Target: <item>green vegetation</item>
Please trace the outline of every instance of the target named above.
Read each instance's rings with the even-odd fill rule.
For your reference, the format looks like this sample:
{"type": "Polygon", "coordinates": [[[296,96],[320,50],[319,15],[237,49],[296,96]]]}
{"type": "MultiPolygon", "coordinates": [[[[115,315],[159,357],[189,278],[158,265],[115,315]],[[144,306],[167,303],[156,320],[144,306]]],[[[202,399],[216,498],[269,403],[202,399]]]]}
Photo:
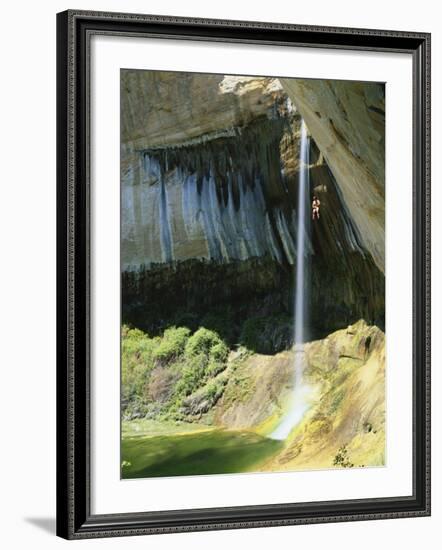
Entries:
{"type": "Polygon", "coordinates": [[[235,371],[231,378],[231,382],[229,385],[224,398],[226,409],[236,403],[240,403],[246,401],[251,395],[253,391],[253,379],[240,371],[235,371]]]}
{"type": "Polygon", "coordinates": [[[160,343],[160,338],[150,338],[140,330],[136,329],[130,329],[124,325],[122,333],[122,406],[123,408],[130,403],[134,412],[138,410],[141,403],[145,397],[146,384],[148,383],[151,371],[154,367],[153,353],[160,343]]]}
{"type": "Polygon", "coordinates": [[[345,445],[341,447],[340,447],[334,459],[333,464],[335,466],[340,466],[344,468],[353,468],[354,464],[350,462],[348,454],[348,450],[345,445]]]}
{"type": "Polygon", "coordinates": [[[180,396],[188,396],[198,388],[204,378],[207,365],[207,357],[203,352],[190,357],[186,357],[182,366],[180,379],[175,387],[176,393],[180,396]]]}
{"type": "Polygon", "coordinates": [[[211,347],[209,351],[210,358],[213,362],[218,363],[224,363],[227,359],[229,354],[229,350],[225,343],[221,341],[217,342],[219,343],[214,343],[211,347]]]}
{"type": "Polygon", "coordinates": [[[178,357],[183,351],[190,334],[190,330],[185,327],[176,328],[175,326],[170,328],[166,329],[160,343],[153,353],[153,359],[154,359],[161,363],[166,363],[178,357]]]}
{"type": "Polygon", "coordinates": [[[122,333],[122,415],[125,420],[132,420],[138,418],[169,420],[185,420],[192,421],[194,416],[201,417],[221,396],[228,379],[221,375],[227,366],[229,348],[223,339],[214,331],[201,327],[192,334],[188,327],[168,327],[161,336],[151,337],[142,331],[124,326],[122,333]]]}
{"type": "Polygon", "coordinates": [[[187,356],[194,356],[200,354],[210,354],[213,347],[224,344],[216,332],[209,330],[205,328],[199,328],[189,339],[186,346],[185,351],[187,356]]]}

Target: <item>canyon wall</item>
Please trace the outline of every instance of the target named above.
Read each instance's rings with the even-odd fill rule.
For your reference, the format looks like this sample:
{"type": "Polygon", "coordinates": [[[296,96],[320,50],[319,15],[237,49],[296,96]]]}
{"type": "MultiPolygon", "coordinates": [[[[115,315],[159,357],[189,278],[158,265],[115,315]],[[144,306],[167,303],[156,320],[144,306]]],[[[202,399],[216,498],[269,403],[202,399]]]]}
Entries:
{"type": "MultiPolygon", "coordinates": [[[[296,222],[301,110],[277,79],[137,71],[122,71],[121,88],[122,93],[121,136],[123,319],[149,330],[167,325],[176,314],[201,316],[210,309],[229,308],[236,322],[251,317],[283,312],[292,314],[293,266],[296,260],[296,222]]],[[[379,228],[380,214],[364,213],[360,203],[352,204],[349,180],[333,167],[329,150],[317,125],[311,128],[310,175],[312,190],[321,199],[321,219],[312,224],[311,237],[306,247],[310,269],[307,283],[310,290],[311,323],[321,334],[362,317],[373,323],[383,324],[384,278],[382,273],[383,235],[379,228]]],[[[372,195],[378,196],[374,182],[381,172],[370,180],[364,180],[372,195]]],[[[321,107],[325,119],[328,107],[325,102],[321,107]]]]}

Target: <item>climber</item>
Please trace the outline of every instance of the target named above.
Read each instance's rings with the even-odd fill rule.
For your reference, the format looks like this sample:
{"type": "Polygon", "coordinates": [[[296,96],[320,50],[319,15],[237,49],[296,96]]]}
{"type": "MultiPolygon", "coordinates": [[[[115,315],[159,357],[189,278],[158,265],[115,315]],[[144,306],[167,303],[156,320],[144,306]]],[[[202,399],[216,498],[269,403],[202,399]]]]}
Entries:
{"type": "Polygon", "coordinates": [[[319,219],[320,217],[319,211],[320,203],[319,199],[315,196],[313,196],[312,209],[312,220],[319,219]]]}

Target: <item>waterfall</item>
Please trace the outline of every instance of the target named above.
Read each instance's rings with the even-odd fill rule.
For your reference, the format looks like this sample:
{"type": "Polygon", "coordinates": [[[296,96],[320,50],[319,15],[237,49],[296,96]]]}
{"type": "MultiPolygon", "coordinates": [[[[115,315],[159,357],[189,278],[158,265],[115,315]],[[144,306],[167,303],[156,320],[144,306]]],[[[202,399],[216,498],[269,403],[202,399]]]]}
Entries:
{"type": "Polygon", "coordinates": [[[310,390],[308,386],[303,383],[305,329],[306,321],[306,287],[305,283],[307,270],[306,261],[306,246],[310,225],[310,216],[308,207],[310,200],[309,162],[309,140],[305,123],[302,120],[301,131],[300,162],[298,192],[297,233],[296,254],[296,271],[294,303],[294,361],[293,390],[288,412],[281,422],[269,437],[280,440],[286,439],[290,432],[301,420],[308,407],[308,397],[310,390]]]}
{"type": "Polygon", "coordinates": [[[307,229],[310,228],[310,215],[306,214],[307,208],[306,201],[310,202],[309,159],[309,140],[305,123],[302,121],[301,131],[300,164],[298,194],[297,238],[296,276],[295,287],[294,333],[295,355],[295,384],[301,382],[303,367],[302,355],[305,332],[305,306],[306,290],[304,282],[306,273],[305,251],[307,236],[307,229]]]}

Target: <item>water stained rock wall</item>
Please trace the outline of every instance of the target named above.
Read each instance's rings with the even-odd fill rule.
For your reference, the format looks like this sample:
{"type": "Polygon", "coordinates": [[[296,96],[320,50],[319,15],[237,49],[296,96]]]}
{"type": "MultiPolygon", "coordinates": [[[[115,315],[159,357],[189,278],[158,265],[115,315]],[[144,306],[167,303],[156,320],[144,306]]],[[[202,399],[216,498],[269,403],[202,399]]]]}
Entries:
{"type": "Polygon", "coordinates": [[[294,179],[285,168],[280,148],[295,146],[295,138],[289,121],[279,118],[273,121],[259,120],[248,127],[223,137],[189,146],[150,149],[140,152],[140,180],[136,182],[123,178],[122,201],[122,245],[124,270],[128,270],[157,263],[185,260],[195,258],[224,262],[268,255],[280,263],[285,260],[293,263],[295,255],[293,235],[295,224],[294,179]],[[151,222],[158,219],[157,225],[151,222]]]}

